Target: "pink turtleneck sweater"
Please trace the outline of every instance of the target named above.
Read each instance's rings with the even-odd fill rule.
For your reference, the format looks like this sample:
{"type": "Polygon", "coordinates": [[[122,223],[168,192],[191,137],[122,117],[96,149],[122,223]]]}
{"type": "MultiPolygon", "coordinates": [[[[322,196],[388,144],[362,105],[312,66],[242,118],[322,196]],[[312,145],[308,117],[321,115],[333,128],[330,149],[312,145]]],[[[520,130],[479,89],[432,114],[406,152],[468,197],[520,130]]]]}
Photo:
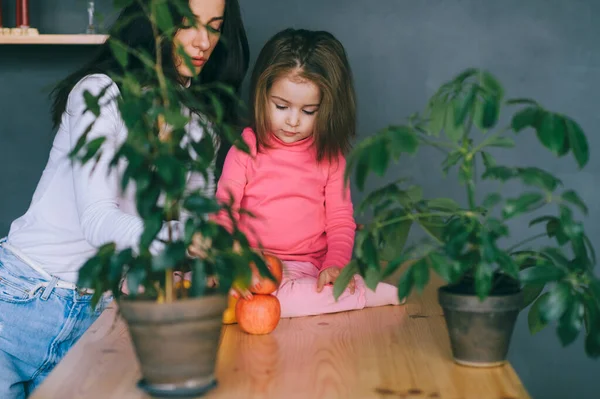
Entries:
{"type": "MultiPolygon", "coordinates": [[[[262,243],[264,250],[277,256],[284,261],[305,261],[313,263],[317,268],[344,267],[351,259],[355,234],[355,224],[349,187],[344,187],[344,171],[346,163],[342,155],[336,162],[317,163],[312,137],[292,144],[286,144],[273,136],[272,147],[256,153],[256,137],[252,129],[246,128],[241,136],[253,151],[251,156],[233,146],[226,157],[222,175],[219,181],[216,195],[218,200],[228,202],[230,192],[234,199],[234,209],[245,209],[253,213],[254,217],[242,212],[236,214],[240,229],[245,232],[253,248],[262,243]]],[[[222,213],[216,218],[227,228],[231,227],[222,213]]]]}

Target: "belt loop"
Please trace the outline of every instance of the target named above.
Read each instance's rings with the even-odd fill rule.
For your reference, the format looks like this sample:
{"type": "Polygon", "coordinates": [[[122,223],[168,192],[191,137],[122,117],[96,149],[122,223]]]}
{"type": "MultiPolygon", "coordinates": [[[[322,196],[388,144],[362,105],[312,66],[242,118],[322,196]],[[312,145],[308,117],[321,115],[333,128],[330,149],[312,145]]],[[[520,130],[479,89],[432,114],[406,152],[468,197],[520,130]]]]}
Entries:
{"type": "Polygon", "coordinates": [[[47,300],[50,295],[54,289],[59,280],[58,277],[53,276],[52,279],[48,285],[44,290],[41,297],[42,300],[47,300]]]}

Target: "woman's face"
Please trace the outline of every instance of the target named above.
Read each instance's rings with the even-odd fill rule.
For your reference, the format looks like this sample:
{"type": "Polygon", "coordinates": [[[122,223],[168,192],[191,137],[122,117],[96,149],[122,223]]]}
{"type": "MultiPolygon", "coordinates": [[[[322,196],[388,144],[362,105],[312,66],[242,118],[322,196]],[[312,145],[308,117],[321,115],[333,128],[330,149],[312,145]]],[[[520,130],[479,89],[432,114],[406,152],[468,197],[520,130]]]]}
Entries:
{"type": "Polygon", "coordinates": [[[212,53],[219,40],[224,19],[225,0],[190,0],[190,8],[195,16],[197,21],[189,21],[185,20],[183,25],[187,28],[180,29],[174,36],[174,59],[177,70],[179,74],[182,78],[191,78],[199,74],[212,53]],[[191,59],[193,66],[193,71],[188,67],[181,55],[177,54],[177,48],[182,47],[185,52],[191,59]]]}

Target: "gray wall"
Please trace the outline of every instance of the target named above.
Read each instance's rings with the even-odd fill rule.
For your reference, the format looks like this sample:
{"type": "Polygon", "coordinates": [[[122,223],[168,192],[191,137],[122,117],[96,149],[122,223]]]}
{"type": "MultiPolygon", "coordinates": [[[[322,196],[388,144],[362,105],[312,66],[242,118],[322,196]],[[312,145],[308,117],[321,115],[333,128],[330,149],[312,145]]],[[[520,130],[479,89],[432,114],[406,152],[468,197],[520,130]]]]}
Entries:
{"type": "MultiPolygon", "coordinates": [[[[531,133],[519,135],[517,149],[506,154],[497,153],[498,158],[508,164],[544,166],[581,193],[591,209],[585,227],[595,246],[600,250],[600,226],[594,222],[600,215],[600,159],[595,155],[600,146],[600,136],[594,131],[599,122],[600,52],[594,41],[600,38],[600,25],[593,23],[593,16],[600,16],[600,3],[595,0],[375,0],[307,0],[301,1],[241,0],[253,58],[270,35],[288,26],[330,30],[345,44],[355,73],[359,104],[359,136],[364,137],[391,123],[400,123],[410,113],[422,109],[428,96],[444,81],[467,66],[485,67],[497,75],[511,97],[528,96],[538,99],[546,106],[574,117],[589,135],[591,160],[585,171],[577,173],[572,157],[557,160],[542,150],[531,133]]],[[[93,49],[86,47],[50,46],[0,46],[0,222],[0,235],[5,234],[12,219],[24,212],[46,160],[52,136],[49,120],[46,88],[88,57],[93,49]]],[[[584,357],[582,338],[566,349],[562,349],[552,327],[533,337],[528,333],[526,316],[523,312],[516,328],[509,357],[531,395],[537,399],[591,399],[600,396],[600,362],[584,357]]],[[[437,165],[441,160],[435,152],[423,152],[413,159],[404,159],[390,177],[411,176],[423,186],[427,195],[464,199],[463,188],[439,176],[437,165]]],[[[62,0],[59,8],[53,10],[41,0],[32,0],[32,23],[47,33],[78,32],[85,29],[85,7],[80,0],[62,0]]],[[[525,222],[515,226],[514,238],[525,238],[525,222]]],[[[357,201],[364,196],[355,190],[354,197],[357,201]]]]}

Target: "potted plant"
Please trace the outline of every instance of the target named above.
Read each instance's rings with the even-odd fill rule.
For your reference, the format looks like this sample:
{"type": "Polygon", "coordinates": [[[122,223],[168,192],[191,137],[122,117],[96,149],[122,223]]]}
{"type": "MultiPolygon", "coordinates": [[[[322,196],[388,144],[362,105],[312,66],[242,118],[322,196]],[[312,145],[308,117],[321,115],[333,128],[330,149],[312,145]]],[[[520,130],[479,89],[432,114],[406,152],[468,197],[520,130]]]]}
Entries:
{"type": "MultiPolygon", "coordinates": [[[[207,180],[215,157],[215,144],[210,133],[197,140],[186,128],[193,115],[188,110],[196,110],[200,117],[193,122],[202,124],[205,130],[220,129],[241,149],[249,151],[241,140],[235,141],[234,127],[224,122],[222,98],[229,98],[229,106],[239,100],[231,88],[220,85],[195,85],[186,89],[180,83],[168,79],[161,67],[161,40],[172,40],[176,28],[168,8],[176,5],[191,22],[196,20],[186,2],[154,2],[147,10],[157,41],[155,60],[113,38],[109,38],[111,48],[122,66],[122,73],[110,76],[119,86],[120,94],[116,100],[120,114],[128,130],[127,138],[116,150],[110,164],[111,169],[124,166],[120,181],[122,190],[134,187],[137,211],[145,225],[136,248],[117,248],[116,243],[108,243],[99,248],[80,270],[79,285],[95,289],[94,307],[104,292],[111,291],[128,326],[143,376],[139,386],[149,392],[163,396],[186,394],[199,395],[215,386],[214,371],[222,324],[223,313],[227,307],[227,293],[234,282],[240,288],[248,287],[252,276],[251,261],[261,275],[273,278],[266,266],[263,257],[251,250],[245,235],[237,228],[230,205],[219,203],[214,196],[200,190],[189,191],[186,186],[187,175],[192,172],[203,174],[207,180]],[[141,60],[148,74],[156,84],[142,87],[128,68],[132,57],[141,60]],[[229,213],[233,228],[228,230],[213,221],[209,216],[222,211],[229,213]],[[188,247],[201,236],[205,254],[201,258],[189,256],[188,247]],[[192,272],[192,282],[181,281],[175,285],[174,272],[192,272]],[[121,285],[125,279],[130,294],[124,296],[121,285]],[[207,283],[208,276],[219,282],[216,286],[207,283]],[[165,224],[169,234],[159,234],[165,224]],[[175,220],[184,220],[183,224],[168,223],[175,220]]],[[[97,162],[101,155],[105,136],[88,140],[86,132],[70,154],[76,162],[97,162]]],[[[103,90],[97,97],[86,91],[87,109],[99,117],[101,101],[106,101],[103,90]]],[[[190,68],[194,70],[190,58],[181,47],[176,49],[190,68]]]]}
{"type": "Polygon", "coordinates": [[[429,281],[431,270],[448,282],[437,291],[448,328],[455,362],[476,366],[498,365],[504,363],[515,321],[519,311],[530,305],[528,317],[530,333],[536,333],[552,322],[557,322],[557,333],[563,346],[571,344],[585,327],[585,351],[591,357],[600,357],[600,280],[594,275],[595,253],[581,223],[574,217],[575,212],[587,213],[587,206],[576,192],[564,187],[562,180],[535,166],[503,166],[496,163],[493,151],[516,146],[511,136],[532,128],[543,147],[559,158],[571,153],[581,169],[588,162],[589,152],[586,137],[580,126],[570,117],[547,109],[532,99],[504,99],[504,90],[496,78],[485,70],[467,69],[440,87],[430,99],[424,112],[411,115],[405,125],[389,126],[359,143],[348,158],[347,179],[353,174],[358,188],[363,191],[369,171],[382,177],[403,153],[414,154],[420,146],[434,147],[444,154],[440,167],[444,174],[456,172],[458,182],[466,188],[467,203],[462,205],[449,198],[424,199],[420,188],[402,181],[389,184],[370,192],[357,208],[357,212],[372,211],[372,220],[357,235],[354,258],[336,282],[333,294],[340,295],[352,274],[359,273],[371,289],[404,265],[398,285],[400,299],[406,298],[414,287],[420,293],[429,281]],[[511,243],[511,229],[518,218],[528,218],[532,237],[511,243]],[[412,225],[419,225],[427,237],[413,245],[404,247],[412,225]],[[502,183],[519,182],[522,190],[514,195],[504,195],[502,183]],[[506,127],[498,128],[501,112],[515,106],[506,127]],[[481,181],[500,181],[499,190],[482,192],[481,181]]]}

